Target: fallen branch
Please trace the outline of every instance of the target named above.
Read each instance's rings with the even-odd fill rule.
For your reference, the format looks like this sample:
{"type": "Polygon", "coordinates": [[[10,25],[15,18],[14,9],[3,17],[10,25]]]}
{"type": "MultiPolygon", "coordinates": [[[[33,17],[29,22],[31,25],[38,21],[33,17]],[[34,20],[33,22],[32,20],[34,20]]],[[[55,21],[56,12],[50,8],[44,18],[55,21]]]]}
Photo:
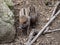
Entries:
{"type": "Polygon", "coordinates": [[[45,32],[42,34],[49,33],[59,31],[60,31],[60,29],[53,29],[55,30],[50,30],[46,32],[45,32]]]}
{"type": "Polygon", "coordinates": [[[51,16],[52,18],[56,13],[57,8],[60,3],[60,2],[57,2],[55,5],[55,7],[51,16]]]}
{"type": "Polygon", "coordinates": [[[49,27],[47,27],[45,31],[42,33],[47,33],[45,32],[49,31],[49,27]]]}
{"type": "MultiPolygon", "coordinates": [[[[52,30],[49,30],[49,28],[48,29],[46,29],[46,31],[43,32],[43,34],[47,34],[52,32],[60,31],[60,29],[52,29],[52,30]],[[47,31],[48,30],[48,31],[47,31]]],[[[37,32],[38,33],[40,29],[34,29],[36,33],[37,32]],[[38,31],[37,31],[38,30],[38,31]]]]}
{"type": "Polygon", "coordinates": [[[46,24],[39,32],[31,42],[30,45],[34,42],[35,42],[36,39],[44,32],[46,28],[57,16],[60,12],[60,9],[48,22],[46,24]]]}
{"type": "MultiPolygon", "coordinates": [[[[57,2],[55,5],[55,7],[50,18],[51,19],[54,15],[55,13],[56,15],[56,11],[58,6],[60,2],[57,2]]],[[[49,27],[50,26],[46,27],[49,28],[49,27]]],[[[48,31],[47,29],[46,33],[48,31]]]]}
{"type": "MultiPolygon", "coordinates": [[[[29,37],[28,38],[28,42],[27,40],[26,45],[29,45],[31,41],[34,37],[33,35],[35,31],[36,32],[38,33],[40,31],[36,31],[41,29],[35,29],[31,31],[29,37]]],[[[47,28],[46,31],[43,32],[43,34],[48,34],[48,33],[60,31],[60,29],[57,29],[49,30],[49,28],[47,28]]]]}
{"type": "Polygon", "coordinates": [[[33,35],[35,31],[33,28],[31,32],[30,33],[30,34],[28,38],[28,42],[27,40],[26,45],[30,45],[29,44],[31,41],[33,37],[33,35]]]}

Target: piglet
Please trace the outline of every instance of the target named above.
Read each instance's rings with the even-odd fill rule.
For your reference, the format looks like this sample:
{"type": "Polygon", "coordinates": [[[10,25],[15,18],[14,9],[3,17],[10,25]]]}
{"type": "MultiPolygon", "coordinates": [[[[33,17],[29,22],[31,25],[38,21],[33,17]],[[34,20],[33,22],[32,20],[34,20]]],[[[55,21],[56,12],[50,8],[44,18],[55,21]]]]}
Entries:
{"type": "Polygon", "coordinates": [[[29,9],[30,9],[29,15],[30,17],[30,25],[31,27],[35,27],[36,23],[38,19],[38,17],[36,9],[34,5],[31,5],[29,9]]]}
{"type": "Polygon", "coordinates": [[[30,17],[28,16],[29,12],[28,14],[28,9],[26,8],[22,8],[19,13],[19,25],[20,31],[21,29],[23,33],[26,34],[27,34],[27,30],[29,30],[30,22],[30,17]]]}

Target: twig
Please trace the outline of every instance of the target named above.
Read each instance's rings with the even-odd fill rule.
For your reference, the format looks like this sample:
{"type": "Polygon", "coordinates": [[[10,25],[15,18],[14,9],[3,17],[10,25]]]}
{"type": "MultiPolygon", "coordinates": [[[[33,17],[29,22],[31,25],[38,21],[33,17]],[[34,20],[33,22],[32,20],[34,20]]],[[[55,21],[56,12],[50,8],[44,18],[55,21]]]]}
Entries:
{"type": "Polygon", "coordinates": [[[55,7],[51,16],[52,18],[56,13],[57,8],[60,3],[60,2],[57,2],[55,5],[55,7]]]}
{"type": "Polygon", "coordinates": [[[60,31],[60,29],[53,29],[55,30],[50,30],[46,32],[43,33],[45,34],[46,33],[57,32],[55,31],[60,31]]]}
{"type": "MultiPolygon", "coordinates": [[[[36,32],[38,33],[40,31],[36,31],[41,29],[39,29],[35,29],[31,31],[28,39],[29,39],[26,43],[26,45],[29,45],[33,37],[33,33],[36,32]]],[[[53,32],[60,31],[60,29],[57,29],[49,30],[49,28],[47,28],[46,31],[43,32],[43,34],[47,34],[53,32]],[[48,31],[47,32],[47,30],[48,30],[48,31]]]]}
{"type": "MultiPolygon", "coordinates": [[[[49,30],[49,28],[47,28],[46,31],[43,32],[43,34],[45,34],[53,32],[60,31],[60,29],[55,29],[49,30]],[[48,31],[47,32],[47,30],[48,30],[48,31]]],[[[33,29],[36,30],[34,31],[38,33],[40,29],[33,29]],[[38,30],[38,31],[37,32],[37,30],[38,30]]]]}
{"type": "MultiPolygon", "coordinates": [[[[30,43],[33,37],[34,32],[38,32],[36,33],[40,32],[36,30],[41,30],[39,29],[35,29],[31,31],[29,37],[28,38],[28,42],[27,40],[26,45],[30,45],[30,43]]],[[[57,29],[49,30],[49,28],[47,28],[46,31],[43,32],[43,34],[47,34],[53,32],[60,31],[60,29],[57,29]],[[47,32],[47,30],[48,30],[48,31],[47,32]]]]}
{"type": "Polygon", "coordinates": [[[28,42],[27,40],[26,45],[29,45],[29,41],[30,43],[33,37],[33,33],[36,31],[33,29],[32,30],[30,33],[29,37],[28,38],[28,42]]]}
{"type": "Polygon", "coordinates": [[[45,31],[42,33],[46,33],[49,29],[49,27],[47,27],[45,31]]]}
{"type": "MultiPolygon", "coordinates": [[[[55,7],[50,18],[51,19],[54,15],[56,12],[58,6],[60,2],[57,2],[55,5],[55,7]]],[[[50,26],[46,27],[49,28],[49,27],[50,26]]],[[[47,29],[47,31],[48,31],[48,30],[47,29]]]]}
{"type": "Polygon", "coordinates": [[[35,42],[36,39],[44,32],[46,28],[57,16],[60,12],[60,9],[48,22],[46,24],[39,32],[31,42],[30,45],[34,42],[35,42]]]}

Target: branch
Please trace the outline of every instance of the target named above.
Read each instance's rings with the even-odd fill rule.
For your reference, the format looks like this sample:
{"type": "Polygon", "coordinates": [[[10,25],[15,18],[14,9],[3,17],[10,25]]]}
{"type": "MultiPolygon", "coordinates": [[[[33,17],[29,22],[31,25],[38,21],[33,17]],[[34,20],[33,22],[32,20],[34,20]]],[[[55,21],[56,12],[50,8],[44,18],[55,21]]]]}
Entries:
{"type": "MultiPolygon", "coordinates": [[[[31,40],[35,37],[33,35],[35,31],[36,32],[38,33],[40,31],[36,31],[41,29],[39,29],[35,29],[31,31],[29,37],[28,38],[28,42],[27,40],[26,45],[30,45],[31,40]]],[[[43,34],[47,34],[53,32],[60,31],[60,29],[57,29],[49,30],[49,28],[47,28],[46,31],[43,32],[43,34]]]]}
{"type": "Polygon", "coordinates": [[[48,33],[59,31],[60,31],[60,29],[53,29],[55,30],[50,30],[43,33],[43,34],[48,33]]]}
{"type": "MultiPolygon", "coordinates": [[[[49,30],[49,27],[46,28],[46,31],[45,30],[43,34],[45,34],[45,33],[55,32],[55,31],[60,31],[60,29],[55,29],[55,30],[49,30]],[[49,31],[48,31],[49,30],[49,31]]],[[[54,16],[55,13],[56,13],[57,8],[60,2],[58,2],[55,4],[55,7],[50,19],[54,16]]],[[[33,31],[30,34],[32,33],[32,35],[29,35],[29,37],[30,37],[29,40],[27,41],[26,45],[28,45],[28,44],[31,45],[31,43],[29,43],[33,37],[33,33],[35,33],[33,31]],[[32,37],[31,37],[32,36],[32,37]]],[[[36,30],[35,31],[36,31],[36,30]]]]}
{"type": "Polygon", "coordinates": [[[28,38],[28,42],[27,40],[26,45],[29,45],[29,41],[30,43],[33,37],[34,31],[35,33],[34,28],[30,33],[29,37],[28,38]]]}
{"type": "Polygon", "coordinates": [[[51,16],[51,17],[55,16],[53,15],[57,13],[56,12],[57,8],[60,3],[60,2],[57,2],[55,5],[55,7],[51,16]]]}
{"type": "Polygon", "coordinates": [[[49,27],[47,27],[45,31],[42,33],[47,33],[45,32],[49,31],[49,27]]]}
{"type": "MultiPolygon", "coordinates": [[[[54,15],[56,12],[58,6],[60,2],[57,2],[55,5],[55,7],[50,18],[51,19],[54,15]]],[[[50,26],[46,27],[49,28],[49,27],[50,26]]],[[[47,29],[47,31],[48,31],[48,30],[47,29]]]]}
{"type": "Polygon", "coordinates": [[[44,32],[46,28],[57,16],[60,12],[60,9],[48,22],[46,24],[39,32],[31,42],[30,45],[34,42],[35,42],[36,39],[44,32]]]}
{"type": "MultiPolygon", "coordinates": [[[[47,34],[53,32],[60,31],[60,29],[55,29],[49,30],[49,28],[47,28],[43,33],[43,34],[47,34]]],[[[38,33],[40,29],[34,29],[36,33],[38,33]],[[38,31],[37,32],[37,30],[38,30],[38,31]]]]}
{"type": "MultiPolygon", "coordinates": [[[[35,37],[33,35],[35,31],[36,32],[38,33],[40,31],[36,31],[41,29],[39,29],[35,29],[31,31],[29,37],[28,38],[28,42],[27,40],[26,45],[30,45],[31,40],[35,37]]],[[[43,32],[43,34],[47,34],[53,32],[60,31],[60,29],[57,29],[49,30],[49,28],[47,28],[46,31],[43,32]]]]}

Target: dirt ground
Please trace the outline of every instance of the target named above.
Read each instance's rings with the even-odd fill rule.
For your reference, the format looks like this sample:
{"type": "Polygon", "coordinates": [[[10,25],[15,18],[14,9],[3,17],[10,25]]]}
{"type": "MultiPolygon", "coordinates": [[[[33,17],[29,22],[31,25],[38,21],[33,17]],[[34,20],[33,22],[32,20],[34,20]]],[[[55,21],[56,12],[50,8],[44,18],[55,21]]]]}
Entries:
{"type": "MultiPolygon", "coordinates": [[[[18,35],[14,42],[13,42],[9,44],[5,44],[8,45],[24,45],[28,38],[29,33],[28,35],[21,35],[20,32],[21,34],[20,29],[18,29],[19,25],[19,13],[20,9],[24,7],[28,7],[32,4],[33,6],[34,4],[39,15],[37,24],[36,29],[40,29],[41,30],[48,21],[48,19],[50,19],[52,13],[56,3],[58,0],[13,0],[14,4],[15,4],[13,12],[14,12],[15,16],[15,24],[16,30],[18,35]]],[[[42,35],[35,41],[33,45],[60,45],[60,32],[53,32],[48,34],[42,35]]],[[[55,17],[55,20],[49,25],[49,29],[52,29],[50,30],[55,29],[59,29],[60,27],[60,15],[58,15],[56,19],[55,17]]]]}

